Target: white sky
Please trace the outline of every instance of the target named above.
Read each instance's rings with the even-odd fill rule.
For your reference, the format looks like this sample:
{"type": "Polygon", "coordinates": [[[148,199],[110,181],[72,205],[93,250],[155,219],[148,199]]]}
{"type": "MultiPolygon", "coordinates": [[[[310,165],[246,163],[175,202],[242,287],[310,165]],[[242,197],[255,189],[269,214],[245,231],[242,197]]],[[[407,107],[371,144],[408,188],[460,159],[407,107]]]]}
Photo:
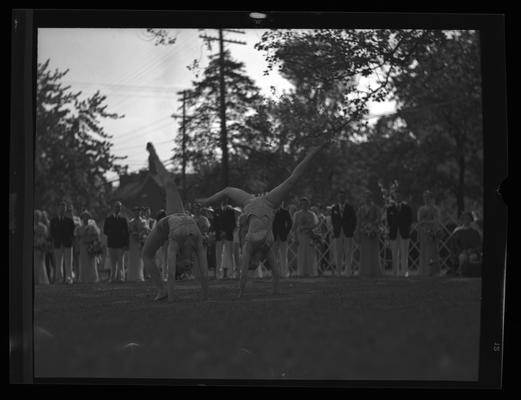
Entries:
{"type": "MultiPolygon", "coordinates": [[[[196,29],[177,29],[168,31],[178,36],[174,45],[155,45],[142,29],[82,29],[46,28],[38,31],[38,63],[50,59],[50,69],[70,70],[63,80],[75,91],[81,90],[86,94],[91,95],[98,89],[107,97],[108,111],[124,114],[126,118],[102,121],[106,131],[113,136],[113,153],[118,156],[126,156],[130,171],[139,169],[147,165],[146,142],[150,141],[154,143],[161,159],[166,160],[170,158],[173,141],[178,129],[178,122],[170,116],[180,112],[177,91],[190,88],[192,81],[196,79],[196,71],[190,71],[187,67],[195,59],[200,60],[201,71],[207,64],[209,55],[217,52],[218,47],[215,41],[210,52],[199,35],[203,33],[215,37],[216,30],[209,29],[202,32],[196,29]]],[[[266,96],[270,96],[270,87],[274,86],[279,92],[292,86],[276,72],[263,76],[267,65],[263,53],[254,49],[254,44],[258,42],[264,30],[256,29],[247,29],[245,34],[226,32],[224,38],[245,41],[246,45],[226,44],[234,58],[245,63],[246,72],[256,83],[266,96]]],[[[371,115],[394,111],[394,103],[374,103],[370,108],[371,115]]]]}

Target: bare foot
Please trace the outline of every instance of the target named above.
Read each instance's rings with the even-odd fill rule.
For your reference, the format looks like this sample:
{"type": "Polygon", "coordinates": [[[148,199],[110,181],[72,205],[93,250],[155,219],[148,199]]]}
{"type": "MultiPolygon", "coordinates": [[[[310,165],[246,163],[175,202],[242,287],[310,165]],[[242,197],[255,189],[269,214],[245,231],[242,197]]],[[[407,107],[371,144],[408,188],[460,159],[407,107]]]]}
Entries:
{"type": "Polygon", "coordinates": [[[150,142],[148,142],[146,146],[146,148],[149,153],[154,153],[155,155],[155,149],[152,143],[150,142]]]}
{"type": "Polygon", "coordinates": [[[162,289],[163,290],[159,290],[155,298],[154,297],[154,302],[162,301],[168,297],[168,294],[166,290],[162,289]]]}

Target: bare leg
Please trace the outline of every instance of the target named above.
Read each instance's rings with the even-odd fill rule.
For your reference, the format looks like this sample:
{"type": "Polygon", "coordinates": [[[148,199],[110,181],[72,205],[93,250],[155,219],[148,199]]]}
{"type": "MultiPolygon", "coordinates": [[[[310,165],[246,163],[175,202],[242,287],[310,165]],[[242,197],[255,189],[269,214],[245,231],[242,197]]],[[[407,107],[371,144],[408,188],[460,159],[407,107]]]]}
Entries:
{"type": "Polygon", "coordinates": [[[242,207],[246,201],[254,197],[253,195],[242,190],[237,188],[231,187],[226,187],[226,188],[216,193],[210,197],[201,199],[196,199],[196,203],[197,202],[204,206],[217,203],[222,199],[227,198],[231,199],[235,204],[242,207]]]}
{"type": "Polygon", "coordinates": [[[393,240],[390,240],[390,245],[392,257],[392,270],[391,274],[394,276],[398,276],[399,274],[399,249],[398,240],[397,238],[393,240]]]}
{"type": "Polygon", "coordinates": [[[161,274],[155,262],[155,255],[158,249],[161,248],[167,237],[160,233],[159,224],[156,224],[147,238],[143,248],[143,257],[144,267],[150,275],[152,282],[157,289],[157,294],[154,300],[162,300],[167,296],[164,284],[161,278],[161,274]]]}
{"type": "Polygon", "coordinates": [[[273,283],[273,294],[278,294],[279,292],[279,285],[280,273],[278,261],[278,257],[276,257],[275,250],[275,249],[272,245],[272,247],[268,252],[267,256],[267,260],[269,264],[271,267],[273,283]]]}
{"type": "Polygon", "coordinates": [[[149,160],[153,165],[150,166],[155,169],[152,174],[151,174],[156,182],[158,182],[160,186],[164,187],[167,181],[171,178],[171,174],[167,171],[157,155],[157,153],[154,146],[150,142],[148,142],[146,148],[149,153],[149,160]]]}
{"type": "Polygon", "coordinates": [[[346,275],[348,276],[352,276],[353,274],[352,262],[353,242],[353,238],[349,237],[351,238],[345,238],[345,253],[344,255],[346,267],[346,275]]]}
{"type": "Polygon", "coordinates": [[[199,272],[199,278],[201,283],[202,295],[202,300],[207,300],[208,296],[208,277],[207,260],[207,256],[206,249],[201,238],[198,243],[197,254],[195,265],[199,272]]]}
{"type": "Polygon", "coordinates": [[[282,202],[289,192],[294,186],[304,173],[311,163],[312,158],[326,145],[324,144],[320,146],[313,146],[310,152],[306,156],[296,167],[290,176],[283,182],[275,188],[270,191],[266,196],[266,198],[271,204],[275,209],[279,207],[282,202]]]}
{"type": "Polygon", "coordinates": [[[216,267],[215,269],[216,273],[215,275],[216,279],[223,279],[222,263],[223,245],[223,241],[221,240],[216,240],[215,245],[215,263],[216,267]]]}
{"type": "Polygon", "coordinates": [[[63,248],[55,248],[53,254],[54,252],[55,266],[55,278],[54,282],[57,283],[62,283],[63,279],[63,248]]]}
{"type": "Polygon", "coordinates": [[[114,283],[117,279],[117,266],[118,260],[117,253],[117,249],[113,249],[109,248],[108,253],[110,261],[110,267],[111,265],[110,273],[109,282],[114,283]]]}
{"type": "Polygon", "coordinates": [[[408,270],[409,245],[409,239],[403,239],[403,237],[400,241],[400,262],[402,270],[402,272],[404,276],[408,276],[409,271],[408,270]]]}
{"type": "Polygon", "coordinates": [[[118,264],[117,273],[117,280],[120,281],[124,281],[125,277],[125,253],[124,249],[119,249],[118,252],[118,259],[117,266],[118,264]]]}
{"type": "Polygon", "coordinates": [[[240,247],[238,243],[234,242],[233,245],[233,250],[235,269],[235,274],[234,278],[238,277],[237,276],[237,274],[240,269],[240,247]]]}
{"type": "Polygon", "coordinates": [[[168,245],[164,244],[160,249],[159,251],[160,255],[162,270],[162,276],[165,281],[167,280],[168,276],[168,263],[167,259],[168,253],[168,245]]]}
{"type": "Polygon", "coordinates": [[[240,285],[239,298],[241,298],[244,292],[248,276],[249,265],[252,254],[251,255],[252,250],[251,246],[247,241],[243,248],[241,260],[241,264],[240,285]]]}
{"type": "Polygon", "coordinates": [[[170,240],[168,246],[168,279],[167,283],[168,301],[170,302],[174,301],[175,280],[176,266],[176,257],[178,249],[178,244],[174,241],[170,240]]]}
{"type": "Polygon", "coordinates": [[[170,172],[168,172],[159,158],[152,144],[148,142],[147,149],[150,154],[150,159],[155,167],[156,175],[152,175],[158,184],[165,189],[166,195],[166,210],[167,215],[178,213],[183,213],[184,211],[183,203],[173,176],[170,172]]]}

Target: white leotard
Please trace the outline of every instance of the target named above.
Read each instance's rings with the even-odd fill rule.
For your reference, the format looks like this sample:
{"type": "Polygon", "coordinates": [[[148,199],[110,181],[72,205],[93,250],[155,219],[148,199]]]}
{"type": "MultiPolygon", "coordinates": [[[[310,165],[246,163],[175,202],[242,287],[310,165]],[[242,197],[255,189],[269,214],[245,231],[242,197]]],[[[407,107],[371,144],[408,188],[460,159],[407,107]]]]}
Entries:
{"type": "Polygon", "coordinates": [[[247,232],[245,236],[245,241],[256,242],[265,241],[267,245],[273,242],[272,224],[274,217],[274,208],[270,202],[264,197],[256,197],[246,202],[241,220],[245,223],[249,224],[247,232]],[[250,220],[250,216],[257,217],[250,220]]]}

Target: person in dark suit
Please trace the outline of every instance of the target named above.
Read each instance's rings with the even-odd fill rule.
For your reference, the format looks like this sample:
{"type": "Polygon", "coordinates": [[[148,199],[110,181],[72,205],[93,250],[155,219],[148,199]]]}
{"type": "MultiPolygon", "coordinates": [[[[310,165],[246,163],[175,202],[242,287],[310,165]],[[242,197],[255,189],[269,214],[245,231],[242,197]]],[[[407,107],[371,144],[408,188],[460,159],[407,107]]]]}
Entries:
{"type": "Polygon", "coordinates": [[[222,233],[221,237],[222,243],[222,257],[221,268],[224,276],[231,278],[236,278],[237,276],[236,270],[237,270],[233,260],[233,234],[236,227],[236,218],[234,209],[229,205],[227,201],[223,201],[221,205],[220,229],[222,233]]]}
{"type": "Polygon", "coordinates": [[[214,208],[213,217],[211,223],[211,228],[214,232],[215,244],[215,277],[218,279],[222,279],[222,263],[223,243],[224,233],[222,229],[222,207],[219,206],[214,208]]]}
{"type": "Polygon", "coordinates": [[[400,194],[396,191],[392,197],[392,202],[386,209],[386,214],[389,233],[390,244],[392,255],[392,274],[398,276],[408,276],[408,265],[409,251],[410,233],[413,220],[413,215],[411,207],[405,201],[401,201],[400,194]]]}
{"type": "Polygon", "coordinates": [[[201,210],[203,215],[207,217],[210,223],[208,235],[207,252],[207,259],[208,269],[211,269],[217,271],[216,266],[216,236],[214,224],[214,212],[215,210],[211,207],[202,207],[201,210]]]}
{"type": "Polygon", "coordinates": [[[293,224],[290,213],[284,206],[284,202],[282,202],[279,208],[275,213],[275,214],[272,226],[274,241],[275,253],[279,260],[280,270],[281,277],[289,277],[288,262],[288,242],[287,240],[293,224]]]}
{"type": "MultiPolygon", "coordinates": [[[[77,236],[75,235],[73,240],[72,251],[73,256],[72,269],[73,282],[78,282],[79,276],[79,262],[80,264],[79,255],[80,251],[79,246],[79,241],[77,236]]],[[[75,232],[78,227],[82,225],[81,220],[79,216],[74,215],[74,210],[73,206],[69,203],[66,215],[72,219],[74,223],[75,227],[75,232]]]]}
{"type": "Polygon", "coordinates": [[[122,281],[124,268],[123,259],[124,251],[129,247],[129,232],[127,219],[120,214],[122,205],[120,201],[116,201],[114,205],[114,213],[108,216],[105,221],[103,230],[105,235],[107,236],[107,243],[108,253],[111,264],[111,271],[110,282],[122,281]]]}
{"type": "Polygon", "coordinates": [[[335,247],[335,257],[336,271],[337,275],[353,276],[352,262],[353,242],[353,236],[356,229],[357,221],[356,212],[352,205],[347,202],[346,192],[342,190],[338,192],[337,201],[331,208],[331,222],[333,229],[333,235],[335,247]]]}
{"type": "Polygon", "coordinates": [[[58,215],[52,218],[50,222],[50,233],[52,238],[54,251],[54,264],[56,269],[54,283],[63,283],[65,278],[65,283],[69,284],[73,283],[72,267],[73,259],[73,245],[75,224],[72,218],[67,215],[68,209],[68,205],[64,200],[58,207],[58,215]]]}

